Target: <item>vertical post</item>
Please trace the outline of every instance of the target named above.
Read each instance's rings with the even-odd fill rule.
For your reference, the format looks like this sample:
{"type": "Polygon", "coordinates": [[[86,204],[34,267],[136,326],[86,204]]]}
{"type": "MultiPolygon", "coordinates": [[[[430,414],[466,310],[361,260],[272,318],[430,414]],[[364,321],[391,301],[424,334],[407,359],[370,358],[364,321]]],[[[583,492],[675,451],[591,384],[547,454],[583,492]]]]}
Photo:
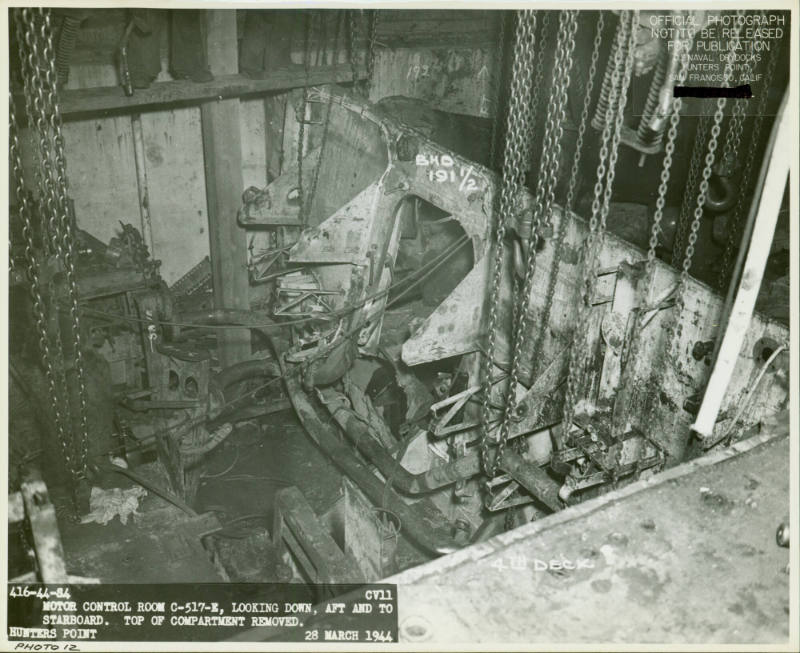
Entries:
{"type": "Polygon", "coordinates": [[[149,202],[149,193],[146,170],[144,137],[140,114],[136,113],[131,116],[136,171],[141,223],[141,231],[144,243],[148,247],[152,259],[156,259],[152,230],[152,225],[149,202]]]}
{"type": "MultiPolygon", "coordinates": [[[[211,263],[215,308],[249,309],[246,238],[244,231],[237,225],[237,212],[240,205],[243,188],[239,99],[225,99],[201,104],[201,121],[204,152],[211,263]]],[[[238,70],[238,56],[236,14],[235,10],[209,10],[207,14],[207,58],[213,75],[236,74],[238,70]]],[[[243,329],[232,329],[219,332],[218,337],[220,363],[225,366],[247,358],[250,353],[250,333],[243,329]]]]}

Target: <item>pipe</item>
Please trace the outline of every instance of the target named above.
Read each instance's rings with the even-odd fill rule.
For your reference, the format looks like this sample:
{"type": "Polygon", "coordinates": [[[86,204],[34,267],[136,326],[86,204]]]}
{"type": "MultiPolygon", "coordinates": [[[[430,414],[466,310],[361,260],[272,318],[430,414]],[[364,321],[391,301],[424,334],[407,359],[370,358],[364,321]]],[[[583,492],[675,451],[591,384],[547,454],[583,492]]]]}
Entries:
{"type": "Polygon", "coordinates": [[[212,381],[219,389],[224,391],[227,387],[237,382],[250,378],[260,376],[270,376],[274,377],[279,376],[280,373],[278,365],[274,361],[261,359],[255,360],[248,360],[234,364],[223,369],[215,375],[212,381]]]}
{"type": "Polygon", "coordinates": [[[549,477],[545,471],[535,464],[525,460],[517,453],[507,447],[503,452],[500,462],[499,467],[506,472],[540,502],[553,512],[560,511],[563,507],[559,497],[560,485],[549,477]]]}
{"type": "MultiPolygon", "coordinates": [[[[351,450],[340,442],[327,424],[323,423],[301,387],[297,375],[287,372],[278,343],[279,339],[265,329],[254,329],[259,331],[267,338],[275,355],[287,393],[300,422],[310,437],[365,494],[375,505],[387,508],[398,516],[408,536],[428,551],[436,555],[446,555],[461,548],[453,539],[447,526],[447,520],[435,506],[423,501],[409,505],[356,458],[351,450]]],[[[232,309],[219,309],[211,311],[203,311],[196,315],[186,314],[186,318],[196,317],[211,323],[238,323],[252,319],[252,312],[232,309]]],[[[265,322],[272,321],[265,317],[265,322]]]]}
{"type": "Polygon", "coordinates": [[[792,124],[787,109],[788,91],[784,95],[770,138],[772,146],[768,151],[770,156],[765,160],[766,172],[763,188],[757,208],[754,201],[748,221],[748,226],[753,235],[729,319],[698,415],[692,428],[703,439],[710,438],[741,349],[746,332],[751,320],[771,246],[790,166],[790,148],[786,147],[792,137],[792,124]]]}
{"type": "Polygon", "coordinates": [[[451,537],[445,516],[431,503],[424,501],[409,505],[384,482],[377,477],[357,459],[352,451],[338,440],[333,430],[320,419],[314,407],[293,374],[283,375],[287,392],[301,423],[310,436],[323,451],[365,494],[374,504],[388,509],[397,515],[406,534],[426,550],[437,555],[446,555],[461,548],[451,537]]]}
{"type": "Polygon", "coordinates": [[[712,442],[708,442],[703,445],[707,449],[727,439],[732,433],[737,423],[749,405],[761,381],[767,370],[780,353],[788,349],[787,344],[782,344],[776,348],[764,364],[743,401],[740,402],[738,410],[733,418],[731,419],[730,424],[723,434],[712,442]]]}
{"type": "Polygon", "coordinates": [[[211,419],[206,423],[208,429],[215,429],[225,423],[234,423],[246,420],[260,418],[286,409],[291,408],[291,404],[286,400],[282,398],[270,403],[270,405],[256,404],[247,405],[233,410],[223,412],[211,419]]]}
{"type": "Polygon", "coordinates": [[[142,233],[143,240],[148,247],[152,258],[155,259],[154,243],[153,239],[151,217],[149,203],[149,195],[145,161],[145,147],[140,114],[133,114],[131,118],[136,170],[142,233]]]}

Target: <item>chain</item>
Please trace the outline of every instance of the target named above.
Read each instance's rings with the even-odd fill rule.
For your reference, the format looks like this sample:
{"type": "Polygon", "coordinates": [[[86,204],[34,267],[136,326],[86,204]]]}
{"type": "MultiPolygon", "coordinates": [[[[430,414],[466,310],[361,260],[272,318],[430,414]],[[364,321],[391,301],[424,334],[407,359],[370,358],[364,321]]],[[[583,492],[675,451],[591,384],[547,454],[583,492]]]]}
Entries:
{"type": "Polygon", "coordinates": [[[310,69],[311,43],[314,30],[314,19],[317,13],[310,10],[306,13],[303,63],[306,82],[302,88],[302,100],[301,117],[299,123],[298,136],[297,159],[298,172],[297,177],[297,187],[299,208],[299,214],[303,227],[307,226],[309,218],[310,208],[306,199],[303,184],[303,161],[306,155],[305,148],[305,127],[309,105],[308,82],[310,69]]]}
{"type": "Polygon", "coordinates": [[[574,199],[577,186],[577,182],[589,112],[596,74],[600,48],[602,43],[602,36],[604,28],[604,11],[598,11],[597,22],[588,74],[588,79],[584,91],[585,95],[576,140],[576,144],[565,202],[565,212],[571,211],[574,205],[574,199]]]}
{"type": "MultiPolygon", "coordinates": [[[[646,285],[640,296],[638,315],[634,327],[626,364],[626,385],[638,386],[637,371],[636,367],[641,343],[641,334],[644,326],[644,322],[651,299],[655,276],[656,249],[658,245],[667,192],[670,179],[682,103],[681,98],[673,97],[664,155],[656,204],[650,235],[645,271],[646,285]]],[[[689,46],[681,60],[677,83],[682,85],[688,70],[691,40],[689,46]]],[[[621,416],[615,420],[614,429],[627,427],[629,401],[619,408],[621,416]]]]}
{"type": "Polygon", "coordinates": [[[15,194],[23,224],[23,236],[25,243],[25,257],[34,317],[39,339],[40,352],[44,363],[49,392],[49,399],[55,428],[68,471],[72,474],[73,466],[70,438],[64,429],[65,418],[60,405],[59,397],[63,398],[63,392],[57,388],[56,374],[52,361],[53,355],[50,349],[47,327],[47,317],[41,291],[40,278],[40,268],[33,239],[31,214],[32,210],[26,194],[23,169],[20,152],[19,131],[13,97],[9,94],[9,152],[15,185],[15,194]]]}
{"type": "Polygon", "coordinates": [[[563,435],[567,440],[574,415],[578,383],[583,377],[590,353],[585,345],[586,333],[597,277],[597,254],[602,244],[610,201],[627,96],[633,65],[635,27],[638,23],[638,10],[631,16],[629,11],[621,11],[613,52],[613,63],[606,70],[609,87],[606,102],[601,144],[589,229],[584,245],[582,280],[583,301],[579,305],[579,314],[570,349],[566,392],[564,404],[563,435]]]}
{"type": "Polygon", "coordinates": [[[532,357],[533,377],[538,371],[541,357],[540,353],[543,346],[546,330],[550,322],[563,247],[568,229],[569,215],[573,207],[589,112],[596,73],[604,25],[604,15],[602,11],[598,11],[595,35],[588,73],[588,79],[584,89],[584,100],[576,138],[575,150],[573,156],[565,202],[554,247],[553,266],[548,283],[543,314],[541,320],[543,327],[537,332],[537,339],[532,349],[533,353],[532,357]]]}
{"type": "MultiPolygon", "coordinates": [[[[521,179],[520,183],[525,184],[525,178],[530,168],[530,161],[536,114],[534,108],[534,103],[538,104],[539,87],[541,86],[541,77],[537,84],[536,77],[531,78],[531,70],[530,65],[525,72],[527,78],[531,80],[526,100],[523,105],[524,114],[524,123],[526,127],[523,144],[521,179]]],[[[527,46],[532,58],[536,60],[535,70],[541,69],[541,55],[536,57],[536,34],[539,12],[534,12],[532,16],[532,25],[527,46]]],[[[517,325],[519,317],[519,303],[512,300],[512,325],[517,325]]],[[[519,282],[516,275],[512,275],[512,287],[511,291],[512,297],[516,297],[520,294],[519,282]]],[[[548,17],[549,13],[545,11],[543,20],[545,23],[549,22],[548,17]]]]}
{"type": "MultiPolygon", "coordinates": [[[[680,120],[680,112],[682,105],[681,99],[673,97],[671,108],[670,123],[660,177],[660,182],[649,242],[649,246],[647,254],[646,273],[648,280],[647,289],[645,295],[645,303],[649,304],[655,270],[656,251],[661,231],[661,223],[666,200],[666,195],[670,179],[678,125],[680,120]]],[[[688,41],[689,45],[682,58],[677,81],[682,84],[687,74],[691,41],[688,41]]],[[[643,311],[640,315],[640,322],[643,317],[643,311]]]]}
{"type": "Polygon", "coordinates": [[[511,366],[504,404],[504,412],[500,427],[493,467],[496,468],[508,439],[511,419],[516,409],[516,391],[519,381],[522,353],[526,350],[528,307],[532,290],[539,230],[542,221],[547,221],[552,207],[560,155],[568,87],[577,26],[577,11],[560,11],[558,41],[554,62],[554,70],[558,71],[557,81],[551,88],[546,124],[543,154],[540,167],[531,227],[528,242],[528,252],[525,275],[521,291],[516,297],[514,304],[519,306],[514,323],[511,366]]]}
{"type": "Polygon", "coordinates": [[[497,215],[494,259],[491,271],[491,291],[488,297],[489,306],[486,328],[486,344],[481,367],[482,393],[481,426],[481,456],[485,471],[491,478],[495,475],[499,459],[491,457],[489,427],[491,419],[491,401],[493,357],[496,337],[497,313],[504,257],[504,242],[507,224],[510,220],[523,178],[522,174],[524,141],[527,134],[526,115],[522,106],[529,96],[531,83],[529,68],[533,52],[531,46],[531,33],[535,26],[532,10],[517,12],[518,19],[516,29],[509,106],[506,120],[507,124],[501,193],[497,215]]]}
{"type": "MultiPolygon", "coordinates": [[[[694,209],[693,218],[683,261],[676,299],[677,314],[679,315],[683,306],[683,291],[688,280],[698,232],[708,191],[710,177],[712,173],[721,125],[724,115],[727,98],[722,97],[717,99],[710,139],[707,148],[702,175],[694,209]]],[[[732,64],[730,60],[726,62],[723,85],[728,86],[732,77],[732,64]]],[[[734,29],[733,44],[733,51],[738,47],[741,23],[737,20],[737,25],[734,29]]],[[[743,16],[744,12],[739,10],[736,17],[743,16]]]]}
{"type": "MultiPolygon", "coordinates": [[[[738,155],[738,151],[741,139],[746,112],[747,100],[740,99],[734,102],[723,148],[723,153],[721,162],[722,166],[722,174],[732,175],[738,155]]],[[[750,78],[751,68],[750,58],[746,58],[743,64],[743,68],[745,77],[750,78]]]]}
{"type": "Polygon", "coordinates": [[[365,97],[368,97],[373,78],[375,65],[376,53],[377,30],[379,19],[379,10],[370,10],[369,32],[368,41],[368,49],[366,61],[367,71],[367,78],[364,83],[364,88],[363,92],[365,97]]]}
{"type": "MultiPolygon", "coordinates": [[[[42,225],[42,240],[45,247],[45,256],[58,256],[60,252],[59,241],[56,234],[55,183],[52,172],[51,157],[48,145],[50,139],[47,130],[49,125],[44,116],[45,106],[41,75],[43,68],[41,62],[42,54],[34,20],[33,9],[17,10],[15,15],[19,37],[19,48],[27,111],[29,122],[38,134],[38,164],[35,170],[36,181],[39,192],[39,203],[42,225]]],[[[64,361],[62,340],[58,337],[53,338],[45,331],[46,339],[40,342],[40,349],[44,352],[49,350],[48,339],[53,347],[53,356],[44,361],[54,377],[56,387],[53,396],[60,408],[54,412],[56,426],[68,473],[77,478],[77,468],[72,455],[74,444],[73,426],[64,361]],[[65,425],[60,423],[62,414],[65,425]]],[[[42,303],[41,316],[45,315],[42,303]]],[[[39,292],[39,302],[43,298],[39,292]]],[[[41,288],[37,278],[36,283],[41,288]]]]}
{"type": "Polygon", "coordinates": [[[352,82],[355,88],[363,94],[363,89],[358,82],[358,74],[356,60],[356,49],[359,29],[356,17],[358,10],[347,10],[349,25],[349,56],[352,75],[352,82]]]}
{"type": "MultiPolygon", "coordinates": [[[[724,288],[729,280],[734,253],[737,248],[740,236],[741,223],[745,208],[745,203],[755,162],[755,155],[758,145],[769,94],[765,91],[760,97],[757,110],[754,116],[750,133],[750,145],[747,152],[739,184],[739,193],[728,229],[729,233],[722,259],[718,281],[718,288],[724,288]]],[[[770,53],[763,79],[763,88],[769,89],[778,57],[777,53],[780,46],[779,40],[770,53]]]]}
{"type": "Polygon", "coordinates": [[[710,108],[713,104],[708,100],[704,100],[702,111],[703,115],[699,118],[686,183],[674,241],[671,261],[673,266],[677,266],[682,257],[689,225],[689,220],[691,215],[693,200],[696,196],[698,188],[700,169],[707,143],[708,133],[711,125],[710,108]]]}
{"type": "Polygon", "coordinates": [[[497,163],[497,152],[502,136],[502,111],[504,104],[503,99],[505,87],[505,78],[504,74],[506,69],[505,62],[506,35],[509,20],[513,20],[514,14],[507,15],[506,11],[501,11],[498,40],[496,52],[495,71],[493,78],[497,80],[497,87],[494,94],[494,112],[490,142],[489,164],[493,169],[497,163]]]}
{"type": "MultiPolygon", "coordinates": [[[[740,100],[734,103],[729,122],[725,142],[723,148],[722,163],[722,173],[730,175],[733,172],[738,155],[738,150],[740,145],[746,113],[744,101],[740,100]]],[[[746,73],[749,77],[749,63],[745,63],[746,73]]]]}
{"type": "MultiPolygon", "coordinates": [[[[525,108],[528,113],[528,132],[525,143],[526,150],[523,161],[526,173],[531,169],[533,164],[531,160],[535,135],[535,127],[539,110],[542,84],[544,76],[544,61],[548,46],[550,30],[549,25],[551,11],[542,11],[541,28],[533,82],[531,98],[525,108]]],[[[536,47],[534,31],[532,33],[531,49],[536,47]]],[[[557,64],[554,58],[554,71],[557,70],[557,64]]],[[[544,149],[540,156],[544,158],[545,153],[544,149]]],[[[553,89],[551,86],[551,98],[553,89]]]]}
{"type": "MultiPolygon", "coordinates": [[[[39,135],[39,163],[37,177],[40,193],[48,219],[47,224],[51,247],[63,267],[69,295],[74,364],[77,380],[80,411],[80,435],[76,445],[74,433],[70,442],[63,428],[57,428],[64,452],[77,450],[77,461],[70,455],[65,453],[65,461],[75,481],[85,477],[88,467],[88,438],[87,401],[76,273],[74,262],[74,235],[68,205],[68,187],[60,111],[57,95],[57,79],[50,9],[39,8],[38,10],[25,9],[16,14],[17,24],[25,38],[20,40],[20,51],[28,112],[39,135]]],[[[72,434],[72,421],[66,375],[63,365],[63,347],[59,336],[54,341],[55,359],[62,362],[61,369],[56,370],[63,389],[63,413],[72,434]]],[[[51,366],[49,354],[42,354],[46,357],[45,366],[51,366]]],[[[40,300],[40,285],[37,278],[35,283],[40,300]]],[[[58,326],[57,314],[53,325],[58,326]]],[[[59,420],[61,411],[54,416],[59,420]]]]}
{"type": "MultiPolygon", "coordinates": [[[[552,227],[552,208],[554,201],[561,155],[561,142],[563,135],[563,125],[566,118],[567,95],[573,63],[572,55],[575,47],[575,36],[578,25],[576,12],[562,12],[560,18],[556,55],[554,61],[554,71],[558,71],[549,102],[544,143],[544,150],[539,172],[534,210],[543,218],[547,227],[552,227]]],[[[557,267],[551,273],[545,307],[532,349],[531,362],[531,372],[534,379],[541,363],[541,352],[552,308],[557,272],[557,267]]],[[[526,283],[521,302],[523,307],[527,306],[532,288],[534,251],[538,238],[539,218],[532,227],[532,238],[529,248],[528,270],[526,270],[526,283]]],[[[562,213],[561,227],[555,246],[556,266],[565,231],[564,217],[562,213]]],[[[521,343],[515,343],[514,350],[515,355],[519,355],[523,349],[525,334],[523,330],[521,343]]],[[[522,313],[521,328],[525,329],[526,313],[522,313]]]]}
{"type": "Polygon", "coordinates": [[[84,475],[88,468],[88,403],[81,328],[79,313],[79,295],[75,265],[74,234],[69,208],[68,191],[68,182],[61,124],[61,116],[57,93],[57,73],[53,46],[50,10],[40,9],[47,28],[47,37],[45,41],[45,61],[49,64],[46,75],[49,92],[47,96],[50,127],[54,136],[56,170],[60,228],[64,254],[64,265],[69,292],[71,325],[80,408],[81,430],[82,437],[79,442],[79,469],[84,475]]]}
{"type": "MultiPolygon", "coordinates": [[[[714,165],[718,140],[725,111],[726,97],[717,99],[703,166],[700,183],[694,205],[693,218],[687,238],[678,284],[675,293],[675,303],[673,312],[666,325],[666,348],[659,348],[651,367],[661,374],[666,362],[663,357],[667,356],[673,361],[677,359],[679,342],[681,333],[681,320],[685,306],[685,290],[688,280],[709,185],[709,181],[714,165]]],[[[658,402],[651,392],[648,412],[648,416],[644,419],[653,422],[658,402]]],[[[727,87],[732,77],[732,61],[725,64],[723,85],[727,87]]],[[[735,51],[738,45],[741,23],[737,22],[732,40],[731,51],[735,51]]],[[[736,16],[744,14],[740,9],[736,16]]]]}

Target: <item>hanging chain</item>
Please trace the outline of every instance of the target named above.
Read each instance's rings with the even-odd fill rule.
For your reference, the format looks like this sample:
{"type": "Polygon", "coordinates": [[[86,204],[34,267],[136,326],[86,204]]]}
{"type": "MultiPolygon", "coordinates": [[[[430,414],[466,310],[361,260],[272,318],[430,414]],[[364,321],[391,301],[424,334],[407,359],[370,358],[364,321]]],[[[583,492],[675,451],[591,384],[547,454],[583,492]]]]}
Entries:
{"type": "MultiPolygon", "coordinates": [[[[676,298],[676,314],[680,315],[683,305],[683,293],[688,279],[700,225],[709,187],[709,179],[712,173],[719,136],[724,115],[727,98],[723,97],[717,99],[710,139],[708,143],[699,189],[694,208],[693,219],[688,236],[676,298]]],[[[728,87],[733,75],[733,63],[729,60],[725,65],[723,85],[728,87]]],[[[734,49],[738,47],[741,23],[737,21],[732,41],[734,49]]],[[[743,16],[744,11],[738,10],[736,16],[743,16]]]]}
{"type": "Polygon", "coordinates": [[[490,476],[494,475],[508,439],[511,420],[517,405],[516,395],[523,353],[526,349],[526,340],[528,336],[528,306],[532,289],[540,224],[548,219],[552,208],[563,133],[563,125],[572,60],[575,42],[574,38],[577,27],[577,11],[560,11],[558,40],[554,70],[558,71],[557,81],[551,88],[551,93],[546,121],[546,132],[531,226],[528,241],[528,252],[525,275],[521,290],[514,300],[514,304],[519,306],[514,323],[511,367],[504,401],[503,417],[500,424],[496,449],[492,463],[490,476]]]}
{"type": "MultiPolygon", "coordinates": [[[[723,153],[721,161],[721,174],[729,176],[732,176],[735,168],[743,130],[744,121],[746,117],[746,113],[747,101],[743,99],[733,102],[733,105],[723,148],[723,153]]],[[[747,57],[743,63],[743,71],[746,78],[750,78],[751,68],[751,61],[747,57]]]]}
{"type": "MultiPolygon", "coordinates": [[[[41,218],[41,230],[44,255],[60,262],[61,250],[57,232],[57,221],[55,187],[49,145],[53,137],[48,133],[49,123],[45,115],[45,99],[42,81],[44,66],[42,60],[43,54],[38,33],[34,24],[35,16],[32,9],[23,9],[15,13],[19,39],[19,48],[26,107],[33,138],[38,145],[38,164],[35,169],[36,184],[39,192],[39,211],[41,218]]],[[[49,351],[48,340],[53,346],[53,356],[44,361],[54,375],[56,388],[53,397],[60,407],[54,414],[61,447],[65,454],[65,463],[69,474],[76,480],[79,471],[73,455],[74,443],[73,426],[63,352],[63,345],[61,339],[48,334],[46,340],[40,343],[40,349],[44,352],[49,351]],[[59,423],[63,414],[64,425],[59,423]]],[[[45,324],[58,324],[58,313],[45,324]]],[[[45,315],[42,304],[41,315],[45,315]]],[[[36,283],[41,288],[38,278],[36,283]]]]}
{"type": "Polygon", "coordinates": [[[495,73],[492,77],[497,80],[497,87],[494,94],[494,106],[492,128],[490,139],[489,165],[493,168],[497,165],[498,148],[502,139],[502,118],[504,105],[505,77],[505,63],[506,35],[509,20],[513,21],[515,14],[508,14],[501,10],[497,50],[496,48],[495,73]]]}
{"type": "MultiPolygon", "coordinates": [[[[739,244],[741,222],[744,214],[746,198],[749,197],[748,191],[752,174],[754,168],[755,156],[758,145],[766,111],[769,94],[765,90],[759,99],[759,103],[752,122],[752,127],[750,131],[750,145],[747,151],[741,177],[738,184],[739,192],[730,222],[727,226],[728,236],[722,259],[718,281],[718,288],[725,288],[730,276],[734,253],[739,244]]],[[[770,53],[763,79],[762,87],[769,90],[778,57],[777,53],[780,46],[779,40],[770,53]]]]}
{"type": "MultiPolygon", "coordinates": [[[[550,31],[549,25],[551,11],[546,10],[541,13],[541,28],[538,43],[538,55],[535,57],[536,61],[532,87],[532,92],[530,101],[526,103],[525,108],[528,114],[527,118],[528,132],[525,142],[525,151],[523,161],[526,173],[533,167],[532,154],[536,131],[535,129],[539,112],[540,98],[544,75],[544,62],[548,46],[550,31]]],[[[537,45],[534,31],[531,35],[533,41],[530,46],[533,50],[537,45]]],[[[557,70],[556,63],[554,58],[554,70],[557,70]]],[[[539,156],[544,157],[544,149],[539,156]]],[[[551,86],[551,98],[553,89],[551,86]]]]}
{"type": "MultiPolygon", "coordinates": [[[[27,107],[32,123],[39,135],[39,163],[37,174],[41,201],[48,217],[47,225],[52,249],[61,263],[67,284],[70,306],[72,344],[80,410],[80,433],[77,439],[73,432],[65,369],[56,370],[63,387],[63,413],[72,437],[67,442],[65,429],[57,427],[63,450],[73,451],[77,459],[65,453],[66,462],[75,481],[85,477],[88,467],[88,405],[83,356],[77,281],[74,263],[74,236],[68,204],[68,184],[61,126],[61,115],[57,95],[57,79],[50,9],[39,8],[38,10],[25,9],[15,15],[20,29],[20,50],[27,107]]],[[[63,362],[63,349],[60,336],[54,339],[55,359],[63,362]]],[[[41,300],[40,285],[37,277],[35,284],[41,300]]],[[[52,324],[59,326],[57,313],[52,324]]],[[[47,359],[44,366],[53,368],[47,359]]],[[[54,416],[59,420],[61,411],[54,416]]],[[[49,354],[42,353],[49,360],[49,354]]]]}
{"type": "Polygon", "coordinates": [[[542,328],[538,330],[537,337],[532,350],[532,382],[541,365],[541,357],[540,353],[544,343],[545,334],[549,325],[551,316],[563,248],[570,220],[570,213],[573,207],[589,112],[596,73],[604,25],[604,15],[602,11],[598,11],[595,34],[588,73],[588,78],[584,90],[584,100],[576,138],[575,146],[564,207],[559,224],[554,246],[553,265],[548,283],[543,314],[541,320],[542,328]]]}
{"type": "Polygon", "coordinates": [[[356,57],[356,51],[359,34],[359,30],[358,21],[356,16],[359,10],[347,10],[349,25],[349,54],[353,85],[356,91],[363,95],[364,91],[363,85],[359,84],[356,57]]]}
{"type": "Polygon", "coordinates": [[[25,258],[35,324],[39,337],[39,347],[45,369],[46,379],[48,384],[50,405],[56,432],[68,472],[74,477],[76,472],[70,444],[71,438],[64,428],[65,420],[59,399],[64,393],[57,388],[56,373],[52,362],[53,354],[50,349],[50,337],[47,330],[48,321],[41,291],[40,274],[40,267],[34,242],[31,214],[32,210],[26,194],[25,183],[20,151],[19,130],[13,98],[9,92],[9,150],[16,198],[20,216],[23,221],[23,236],[25,243],[25,258]]]}
{"type": "MultiPolygon", "coordinates": [[[[667,193],[670,179],[682,101],[680,97],[673,97],[666,143],[655,210],[651,229],[645,269],[646,284],[640,295],[638,314],[635,322],[626,363],[626,385],[638,385],[637,364],[641,342],[641,335],[651,299],[654,284],[656,267],[656,249],[658,245],[667,193]]],[[[693,36],[690,34],[681,62],[676,83],[680,85],[686,79],[693,36]]],[[[622,416],[615,420],[614,429],[622,429],[627,427],[628,405],[614,408],[622,416]]]]}
{"type": "Polygon", "coordinates": [[[305,157],[305,126],[309,103],[308,94],[308,83],[310,68],[311,42],[313,30],[313,21],[315,13],[309,9],[305,16],[304,47],[303,63],[305,76],[305,83],[302,88],[301,116],[298,131],[297,164],[298,169],[297,176],[298,210],[300,219],[303,227],[307,226],[308,212],[304,195],[303,182],[303,161],[305,157]]]}
{"type": "Polygon", "coordinates": [[[602,43],[602,36],[604,28],[604,11],[598,11],[596,28],[588,73],[588,78],[585,88],[584,100],[576,140],[576,144],[565,202],[565,208],[567,212],[572,210],[577,186],[577,182],[589,112],[596,74],[600,48],[602,43]]]}
{"type": "MultiPolygon", "coordinates": [[[[723,148],[723,153],[721,163],[721,172],[726,175],[732,176],[738,157],[738,152],[742,135],[744,122],[746,115],[746,108],[744,100],[739,100],[734,103],[729,122],[726,137],[723,148]]],[[[749,77],[749,63],[745,63],[746,73],[749,77]]]]}
{"type": "Polygon", "coordinates": [[[370,10],[369,19],[368,50],[366,59],[367,77],[363,85],[363,94],[365,98],[368,98],[371,85],[373,80],[376,55],[377,32],[379,20],[379,10],[370,10]]]}
{"type": "Polygon", "coordinates": [[[486,344],[481,367],[482,395],[481,424],[481,457],[485,471],[491,478],[495,475],[498,462],[497,457],[492,458],[490,451],[490,435],[492,378],[493,360],[496,336],[497,316],[504,256],[504,242],[507,225],[513,214],[518,193],[523,181],[523,158],[524,140],[527,134],[526,115],[524,111],[524,103],[530,95],[530,64],[532,59],[531,34],[536,25],[531,9],[517,12],[517,20],[509,104],[507,119],[501,194],[496,216],[495,251],[491,274],[491,289],[487,299],[489,304],[486,325],[486,344]]]}
{"type": "Polygon", "coordinates": [[[605,95],[605,118],[603,125],[601,145],[588,234],[585,241],[582,268],[582,289],[583,301],[579,303],[578,320],[571,342],[562,427],[563,437],[568,438],[574,414],[579,381],[583,378],[590,354],[585,345],[586,335],[597,278],[597,263],[599,250],[602,246],[614,177],[627,97],[633,66],[635,28],[638,24],[638,12],[621,11],[613,50],[613,62],[607,67],[604,85],[608,82],[609,88],[603,91],[605,95]]]}
{"type": "Polygon", "coordinates": [[[61,115],[57,94],[57,74],[53,44],[53,31],[51,25],[51,11],[40,8],[46,27],[47,35],[45,41],[45,61],[49,64],[46,72],[48,111],[51,130],[54,136],[55,156],[60,227],[61,237],[64,253],[63,259],[69,293],[71,325],[80,408],[81,430],[81,437],[79,441],[79,470],[84,475],[88,468],[88,403],[83,353],[82,333],[80,321],[79,295],[75,265],[75,253],[74,248],[75,236],[69,209],[68,190],[68,182],[61,124],[61,115]]]}
{"type": "MultiPolygon", "coordinates": [[[[685,289],[688,283],[689,275],[708,190],[710,177],[713,169],[720,131],[725,112],[726,98],[717,99],[700,182],[694,206],[693,218],[688,235],[678,283],[675,293],[675,306],[665,328],[666,347],[658,348],[655,359],[650,369],[658,370],[657,375],[663,374],[665,366],[669,361],[676,361],[679,353],[678,348],[681,332],[682,318],[685,306],[685,289]]],[[[657,393],[650,395],[647,420],[653,422],[658,402],[655,398],[657,393]]],[[[723,76],[723,86],[728,86],[733,75],[732,61],[727,61],[723,76]]],[[[732,39],[732,51],[736,51],[738,44],[741,24],[738,20],[732,39]]],[[[740,9],[736,16],[744,14],[740,9]]]]}
{"type": "MultiPolygon", "coordinates": [[[[544,220],[546,227],[552,228],[552,210],[561,158],[561,151],[570,79],[577,28],[577,13],[573,11],[561,12],[554,66],[554,71],[558,71],[548,104],[542,159],[540,165],[534,207],[536,217],[529,242],[529,253],[523,292],[520,302],[523,311],[520,320],[520,342],[515,341],[514,354],[519,357],[523,349],[526,330],[527,307],[532,289],[533,272],[540,220],[544,220]]],[[[531,380],[536,376],[541,360],[541,351],[550,315],[552,298],[545,301],[545,310],[531,350],[531,380]]],[[[556,250],[563,242],[563,228],[556,244],[556,250]]]]}
{"type": "Polygon", "coordinates": [[[696,196],[698,188],[700,169],[707,143],[708,135],[711,123],[710,109],[712,105],[709,99],[703,101],[702,115],[698,121],[689,168],[673,245],[671,262],[674,267],[681,261],[688,232],[693,201],[696,196]]]}

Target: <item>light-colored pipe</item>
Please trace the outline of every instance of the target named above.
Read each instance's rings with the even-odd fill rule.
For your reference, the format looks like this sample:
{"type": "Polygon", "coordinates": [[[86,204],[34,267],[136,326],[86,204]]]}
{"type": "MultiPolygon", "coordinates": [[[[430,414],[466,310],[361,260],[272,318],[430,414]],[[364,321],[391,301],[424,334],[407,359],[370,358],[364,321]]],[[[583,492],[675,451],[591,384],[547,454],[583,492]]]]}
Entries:
{"type": "Polygon", "coordinates": [[[788,92],[784,97],[773,128],[772,148],[768,152],[769,160],[765,179],[753,228],[753,235],[729,320],[699,413],[692,427],[703,439],[710,438],[741,349],[745,334],[751,320],[773,239],[778,216],[790,167],[790,148],[788,144],[792,142],[792,125],[787,109],[788,92]]]}
{"type": "Polygon", "coordinates": [[[154,244],[153,240],[148,188],[145,159],[145,147],[140,114],[132,114],[131,119],[136,168],[141,224],[141,229],[143,240],[149,250],[151,258],[155,260],[154,244]]]}

